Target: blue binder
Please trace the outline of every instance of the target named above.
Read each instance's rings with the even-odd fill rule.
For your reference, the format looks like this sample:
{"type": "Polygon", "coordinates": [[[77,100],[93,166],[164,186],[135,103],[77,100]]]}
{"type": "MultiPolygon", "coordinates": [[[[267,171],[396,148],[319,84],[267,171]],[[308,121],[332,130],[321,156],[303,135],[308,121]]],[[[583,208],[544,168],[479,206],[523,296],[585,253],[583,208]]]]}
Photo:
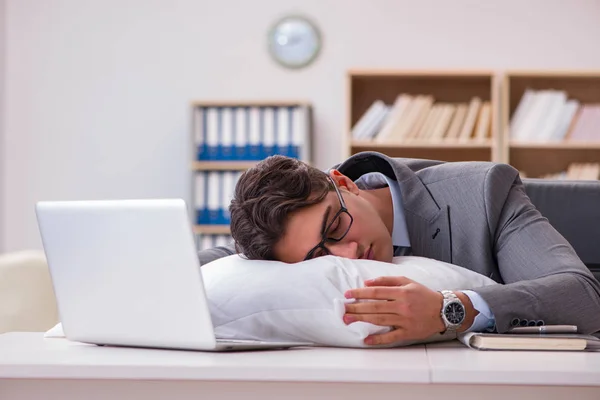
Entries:
{"type": "Polygon", "coordinates": [[[201,207],[197,211],[197,223],[201,225],[210,223],[210,218],[208,210],[208,197],[209,191],[208,172],[197,172],[203,175],[203,189],[201,193],[202,198],[201,207]]]}
{"type": "Polygon", "coordinates": [[[288,110],[289,114],[288,125],[288,145],[287,147],[286,156],[294,158],[298,158],[298,152],[294,143],[294,127],[295,129],[294,120],[294,111],[295,107],[289,107],[288,110]]]}
{"type": "Polygon", "coordinates": [[[197,160],[201,161],[207,159],[207,142],[206,144],[207,136],[207,122],[206,113],[203,107],[199,107],[195,109],[195,112],[200,119],[199,126],[195,128],[200,130],[200,132],[197,139],[200,141],[197,144],[197,160]]]}

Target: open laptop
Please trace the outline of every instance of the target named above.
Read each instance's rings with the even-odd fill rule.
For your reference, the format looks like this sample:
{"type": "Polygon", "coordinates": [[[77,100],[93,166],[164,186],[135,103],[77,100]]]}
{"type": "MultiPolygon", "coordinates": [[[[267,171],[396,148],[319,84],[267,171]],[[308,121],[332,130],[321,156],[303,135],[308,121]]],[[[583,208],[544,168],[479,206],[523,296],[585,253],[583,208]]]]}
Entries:
{"type": "Polygon", "coordinates": [[[265,342],[216,339],[185,202],[180,199],[148,199],[144,200],[116,200],[37,202],[36,214],[65,336],[70,340],[101,345],[108,345],[213,351],[282,348],[311,345],[306,343],[284,342],[265,342]]]}

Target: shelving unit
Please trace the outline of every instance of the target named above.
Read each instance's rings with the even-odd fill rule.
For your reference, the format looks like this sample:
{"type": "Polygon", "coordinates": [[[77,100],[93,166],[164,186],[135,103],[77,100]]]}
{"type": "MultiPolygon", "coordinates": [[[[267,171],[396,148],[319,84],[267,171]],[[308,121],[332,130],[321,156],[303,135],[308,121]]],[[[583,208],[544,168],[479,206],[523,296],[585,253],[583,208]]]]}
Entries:
{"type": "Polygon", "coordinates": [[[350,70],[347,75],[347,106],[346,131],[344,149],[347,157],[362,151],[377,151],[393,157],[422,158],[449,161],[489,161],[509,163],[522,172],[527,177],[570,176],[564,172],[576,165],[600,163],[600,71],[551,71],[545,70],[513,71],[471,71],[423,70],[417,71],[395,70],[350,70]],[[408,95],[413,99],[418,96],[431,97],[438,103],[454,105],[453,109],[475,97],[490,104],[490,133],[485,139],[457,140],[448,138],[451,128],[446,131],[447,135],[425,134],[425,140],[418,140],[424,131],[434,130],[433,126],[422,125],[416,138],[411,122],[398,130],[390,129],[387,136],[381,134],[394,118],[394,108],[399,109],[400,95],[408,95]],[[534,140],[527,140],[530,136],[517,135],[519,140],[510,137],[510,123],[524,94],[528,92],[537,94],[542,91],[547,95],[550,91],[556,96],[559,92],[569,102],[577,104],[576,112],[572,117],[572,126],[564,126],[569,133],[564,140],[558,140],[560,135],[543,140],[550,131],[559,131],[557,122],[550,118],[553,110],[556,118],[564,111],[555,96],[552,105],[548,105],[549,99],[537,104],[540,126],[529,120],[527,132],[534,135],[534,140]],[[575,125],[584,107],[599,119],[586,119],[587,133],[569,138],[570,133],[576,131],[575,125]],[[357,127],[361,125],[362,120],[371,121],[362,126],[370,126],[366,131],[377,132],[374,136],[355,138],[357,127]],[[380,117],[381,125],[366,116],[372,111],[380,117]],[[590,127],[599,126],[598,131],[589,131],[590,127]],[[375,106],[379,100],[379,110],[375,106]]]}
{"type": "Polygon", "coordinates": [[[192,161],[192,170],[197,171],[207,170],[222,171],[241,171],[246,170],[250,168],[256,164],[256,161],[192,161]]]}
{"type": "Polygon", "coordinates": [[[229,235],[230,233],[229,225],[218,225],[214,224],[212,225],[195,225],[193,229],[194,233],[198,235],[229,235]]]}
{"type": "Polygon", "coordinates": [[[192,123],[191,129],[192,151],[190,168],[192,172],[192,200],[193,230],[197,239],[197,248],[203,249],[231,243],[228,209],[237,180],[242,173],[253,166],[260,160],[274,154],[281,154],[311,162],[312,144],[312,109],[310,103],[299,101],[262,101],[250,102],[228,101],[219,102],[211,101],[197,101],[192,103],[192,123]]]}
{"type": "Polygon", "coordinates": [[[568,139],[560,141],[527,141],[511,139],[510,122],[523,96],[528,89],[536,91],[549,90],[565,91],[569,99],[576,100],[582,104],[600,104],[600,71],[547,71],[541,70],[519,71],[512,70],[505,72],[503,81],[502,110],[502,123],[506,157],[504,161],[512,165],[528,177],[539,177],[549,174],[556,174],[567,170],[572,163],[600,163],[600,125],[598,129],[598,140],[586,141],[572,141],[568,139]]]}
{"type": "Polygon", "coordinates": [[[500,161],[502,157],[502,147],[498,133],[498,104],[499,100],[496,75],[490,71],[433,71],[379,70],[350,70],[347,75],[347,88],[346,157],[362,151],[377,151],[392,157],[427,158],[448,161],[500,161]],[[483,140],[455,141],[443,139],[411,140],[392,140],[385,142],[374,140],[353,140],[352,129],[373,103],[379,99],[390,107],[400,94],[432,96],[435,102],[456,105],[469,102],[475,97],[490,104],[490,136],[483,140]]]}
{"type": "Polygon", "coordinates": [[[421,142],[402,144],[374,144],[370,142],[362,141],[352,141],[350,152],[353,154],[364,151],[376,151],[387,155],[391,157],[398,157],[419,158],[450,161],[468,161],[472,160],[481,161],[490,161],[493,147],[492,141],[487,141],[483,143],[437,143],[421,142]]]}

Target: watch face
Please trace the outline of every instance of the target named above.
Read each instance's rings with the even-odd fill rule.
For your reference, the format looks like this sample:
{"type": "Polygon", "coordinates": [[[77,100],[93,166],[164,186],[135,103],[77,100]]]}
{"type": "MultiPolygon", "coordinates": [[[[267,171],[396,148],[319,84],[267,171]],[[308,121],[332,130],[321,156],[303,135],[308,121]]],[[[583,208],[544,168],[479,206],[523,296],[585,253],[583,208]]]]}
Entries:
{"type": "Polygon", "coordinates": [[[457,302],[451,302],[445,306],[444,310],[444,314],[447,320],[452,324],[456,325],[462,323],[465,317],[465,311],[463,305],[457,302]]]}

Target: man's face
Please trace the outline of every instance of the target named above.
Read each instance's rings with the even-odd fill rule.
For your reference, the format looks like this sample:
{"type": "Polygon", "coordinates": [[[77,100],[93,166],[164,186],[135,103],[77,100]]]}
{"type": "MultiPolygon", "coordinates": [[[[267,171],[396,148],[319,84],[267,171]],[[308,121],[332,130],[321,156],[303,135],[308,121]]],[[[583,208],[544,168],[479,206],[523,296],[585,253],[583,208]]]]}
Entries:
{"type": "MultiPolygon", "coordinates": [[[[387,262],[391,262],[393,255],[393,249],[391,235],[382,218],[364,191],[360,191],[351,180],[335,171],[332,176],[346,205],[348,212],[352,217],[352,222],[346,235],[338,242],[327,241],[324,245],[331,254],[347,258],[356,259],[367,258],[387,262]]],[[[341,205],[336,191],[330,191],[324,199],[319,203],[296,211],[289,216],[285,234],[275,247],[275,255],[278,260],[289,263],[301,262],[307,255],[322,239],[322,230],[330,225],[327,237],[337,237],[344,234],[350,219],[347,214],[342,214],[340,218],[334,221],[334,216],[340,211],[341,205]]],[[[313,258],[327,254],[323,249],[316,249],[313,258]]]]}

